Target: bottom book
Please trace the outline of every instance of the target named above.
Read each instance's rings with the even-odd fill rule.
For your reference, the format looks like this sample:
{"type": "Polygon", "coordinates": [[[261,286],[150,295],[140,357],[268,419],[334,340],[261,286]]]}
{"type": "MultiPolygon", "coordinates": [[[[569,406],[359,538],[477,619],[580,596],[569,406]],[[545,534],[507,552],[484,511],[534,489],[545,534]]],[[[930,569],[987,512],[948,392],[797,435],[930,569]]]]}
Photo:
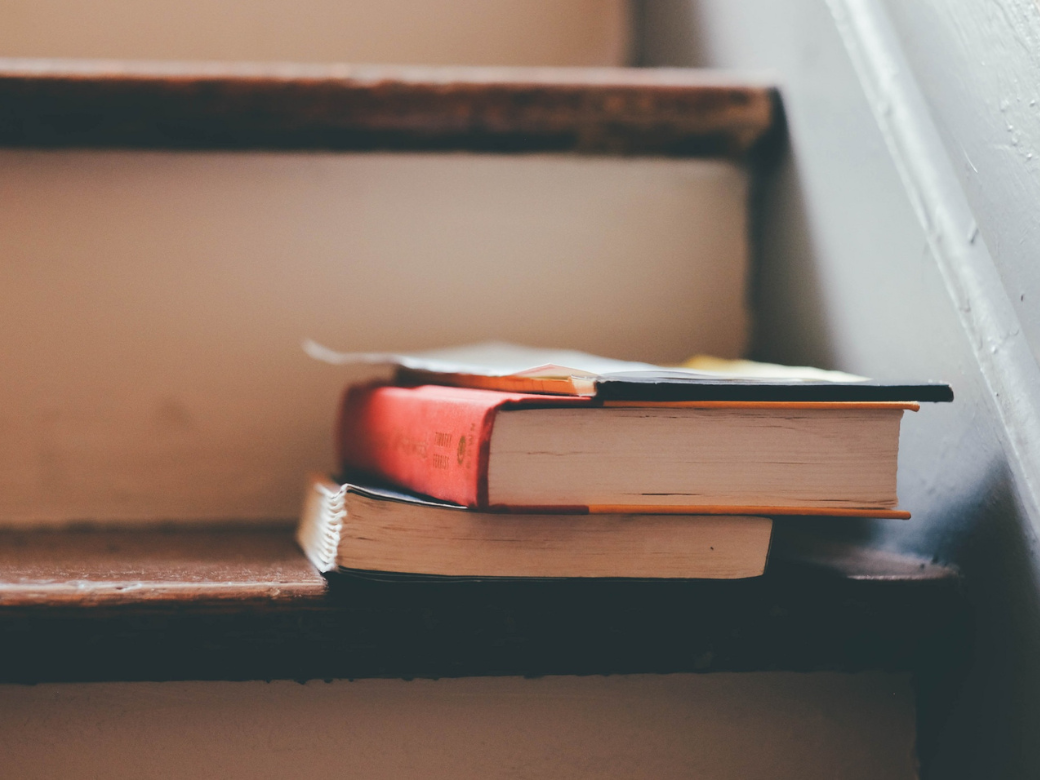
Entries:
{"type": "Polygon", "coordinates": [[[736,579],[758,576],[764,572],[772,533],[772,519],[762,517],[697,515],[525,514],[486,513],[386,489],[336,482],[321,476],[311,478],[297,535],[298,542],[311,561],[323,572],[339,569],[387,574],[443,577],[522,578],[736,579]]]}

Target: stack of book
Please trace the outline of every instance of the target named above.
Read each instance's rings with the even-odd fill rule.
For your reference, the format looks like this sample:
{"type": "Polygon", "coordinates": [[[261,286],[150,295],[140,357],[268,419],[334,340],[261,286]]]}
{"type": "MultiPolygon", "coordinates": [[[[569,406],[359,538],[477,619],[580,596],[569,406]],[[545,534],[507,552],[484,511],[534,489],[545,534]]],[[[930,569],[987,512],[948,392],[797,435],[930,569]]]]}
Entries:
{"type": "Polygon", "coordinates": [[[336,433],[340,478],[315,477],[310,485],[298,536],[302,548],[320,569],[454,577],[744,578],[764,572],[775,515],[811,515],[909,518],[897,505],[896,481],[900,420],[923,401],[952,401],[950,387],[941,384],[889,385],[833,372],[744,364],[668,368],[609,360],[572,352],[545,352],[504,345],[483,345],[421,356],[339,355],[314,347],[311,351],[331,362],[388,366],[379,380],[352,384],[345,392],[336,433]]]}

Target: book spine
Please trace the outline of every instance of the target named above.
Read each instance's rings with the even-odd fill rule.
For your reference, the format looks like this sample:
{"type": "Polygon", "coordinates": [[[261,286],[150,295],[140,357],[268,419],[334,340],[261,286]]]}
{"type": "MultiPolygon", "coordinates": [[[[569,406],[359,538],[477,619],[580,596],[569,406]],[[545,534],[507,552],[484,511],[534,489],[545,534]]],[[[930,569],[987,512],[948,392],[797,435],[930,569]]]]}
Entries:
{"type": "Polygon", "coordinates": [[[488,502],[487,469],[490,440],[495,414],[501,402],[497,399],[446,389],[425,393],[421,389],[382,386],[356,386],[347,389],[341,409],[337,445],[340,463],[346,474],[359,473],[387,481],[412,491],[473,508],[485,508],[488,502]]]}

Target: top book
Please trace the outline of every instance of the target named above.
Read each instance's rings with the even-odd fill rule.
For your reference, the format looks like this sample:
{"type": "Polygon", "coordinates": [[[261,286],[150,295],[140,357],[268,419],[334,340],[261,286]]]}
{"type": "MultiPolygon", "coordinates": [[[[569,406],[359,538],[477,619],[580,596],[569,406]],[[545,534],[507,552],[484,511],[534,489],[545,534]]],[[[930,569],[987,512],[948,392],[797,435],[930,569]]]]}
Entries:
{"type": "Polygon", "coordinates": [[[343,475],[357,474],[483,511],[623,513],[752,514],[811,514],[909,517],[897,507],[896,472],[900,420],[904,411],[917,411],[919,401],[952,401],[952,390],[943,384],[883,384],[840,372],[701,358],[675,368],[613,360],[571,351],[546,351],[501,344],[485,344],[413,355],[337,354],[311,343],[307,349],[314,357],[355,368],[341,411],[336,441],[343,475]]]}
{"type": "Polygon", "coordinates": [[[638,402],[948,402],[954,400],[950,385],[939,383],[882,383],[842,372],[739,361],[724,361],[707,358],[692,359],[682,366],[672,367],[609,359],[571,350],[545,350],[492,342],[413,354],[369,353],[337,353],[308,340],[303,347],[313,357],[328,363],[371,369],[372,377],[404,386],[431,384],[519,393],[590,397],[603,401],[638,402]]]}
{"type": "Polygon", "coordinates": [[[709,402],[633,403],[433,385],[398,387],[375,383],[350,385],[343,399],[336,438],[342,476],[392,485],[480,511],[628,514],[664,513],[761,515],[802,514],[909,517],[896,508],[896,471],[900,420],[905,410],[918,408],[916,403],[880,402],[805,403],[709,402]]]}

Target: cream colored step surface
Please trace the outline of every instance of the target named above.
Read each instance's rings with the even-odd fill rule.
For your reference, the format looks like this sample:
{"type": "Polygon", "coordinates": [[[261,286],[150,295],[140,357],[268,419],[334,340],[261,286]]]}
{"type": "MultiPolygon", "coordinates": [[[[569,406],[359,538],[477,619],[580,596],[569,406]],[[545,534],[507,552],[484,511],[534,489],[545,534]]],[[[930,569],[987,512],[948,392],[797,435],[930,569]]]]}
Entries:
{"type": "Polygon", "coordinates": [[[708,153],[739,154],[770,128],[775,113],[771,88],[699,71],[429,68],[4,61],[0,63],[0,144],[19,148],[0,150],[0,349],[6,358],[0,400],[0,523],[127,519],[257,519],[295,516],[306,473],[330,468],[332,417],[346,374],[306,359],[299,345],[308,337],[342,350],[404,351],[490,339],[572,348],[629,359],[674,362],[698,351],[737,357],[748,340],[748,172],[736,159],[682,159],[708,153]],[[156,147],[156,152],[68,147],[156,147]],[[509,154],[523,151],[591,154],[509,154]],[[504,154],[444,154],[449,150],[504,154]]]}
{"type": "Polygon", "coordinates": [[[6,0],[0,8],[0,50],[4,56],[145,59],[157,58],[231,61],[286,60],[302,62],[352,61],[357,62],[433,64],[602,66],[623,64],[628,51],[629,15],[624,0],[349,0],[148,0],[94,0],[88,4],[69,0],[6,0]]]}
{"type": "Polygon", "coordinates": [[[272,778],[326,776],[400,779],[525,778],[701,778],[745,780],[914,778],[914,707],[909,677],[903,674],[774,673],[518,678],[309,682],[48,684],[29,687],[0,686],[0,752],[4,757],[4,776],[13,780],[64,776],[120,778],[272,778]]]}
{"type": "Polygon", "coordinates": [[[297,516],[306,473],[330,469],[332,417],[347,375],[307,358],[299,344],[306,337],[343,350],[403,351],[490,339],[572,348],[629,359],[679,360],[698,351],[737,357],[747,341],[747,176],[739,165],[730,161],[554,156],[255,154],[0,150],[0,354],[0,522],[94,519],[250,519],[297,516]]]}

